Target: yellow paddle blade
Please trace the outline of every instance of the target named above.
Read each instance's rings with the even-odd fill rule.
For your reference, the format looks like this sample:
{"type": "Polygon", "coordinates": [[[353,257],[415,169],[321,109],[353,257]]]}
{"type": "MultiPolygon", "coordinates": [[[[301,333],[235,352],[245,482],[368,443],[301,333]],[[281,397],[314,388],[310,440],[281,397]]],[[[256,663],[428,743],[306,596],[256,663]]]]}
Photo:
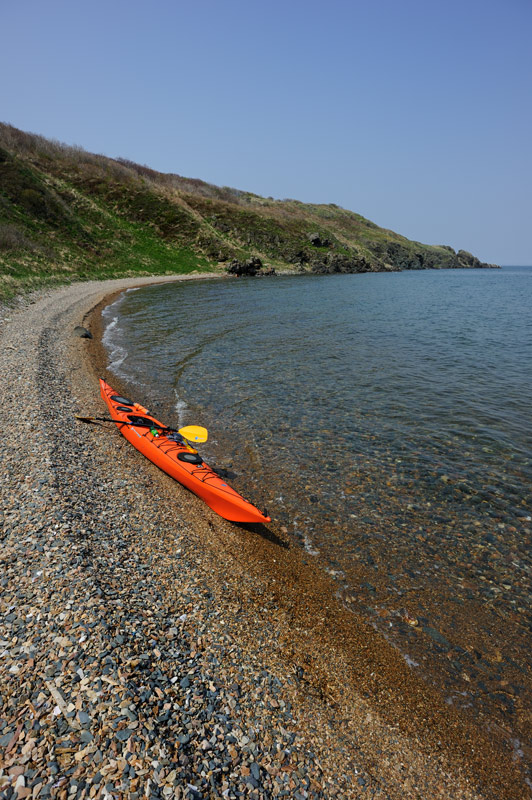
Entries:
{"type": "Polygon", "coordinates": [[[179,433],[186,439],[189,441],[201,443],[206,442],[208,438],[208,433],[207,429],[201,426],[191,425],[179,429],[179,433]]]}

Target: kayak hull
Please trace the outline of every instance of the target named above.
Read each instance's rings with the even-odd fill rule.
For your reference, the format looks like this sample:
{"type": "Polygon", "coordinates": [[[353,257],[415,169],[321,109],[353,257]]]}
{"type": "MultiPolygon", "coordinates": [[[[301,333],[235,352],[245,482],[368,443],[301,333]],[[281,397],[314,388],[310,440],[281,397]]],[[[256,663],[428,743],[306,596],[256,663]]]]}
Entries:
{"type": "MultiPolygon", "coordinates": [[[[190,452],[186,446],[170,439],[164,435],[154,436],[148,427],[138,427],[133,424],[117,424],[118,429],[131,444],[158,467],[205,501],[210,508],[222,517],[230,521],[246,523],[266,523],[271,521],[270,517],[263,513],[235,491],[203,461],[195,464],[181,460],[179,456],[190,452]]],[[[131,405],[125,405],[124,400],[104,380],[100,379],[101,396],[107,405],[112,418],[118,422],[128,423],[131,416],[138,421],[140,417],[157,427],[164,429],[164,424],[149,414],[131,405]]]]}

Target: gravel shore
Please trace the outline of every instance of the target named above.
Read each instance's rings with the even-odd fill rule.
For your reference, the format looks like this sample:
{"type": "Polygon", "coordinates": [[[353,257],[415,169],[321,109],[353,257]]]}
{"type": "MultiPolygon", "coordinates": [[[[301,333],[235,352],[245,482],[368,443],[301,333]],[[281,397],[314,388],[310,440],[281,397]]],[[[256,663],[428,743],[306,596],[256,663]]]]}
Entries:
{"type": "Polygon", "coordinates": [[[105,410],[98,391],[95,368],[105,369],[100,343],[75,336],[75,325],[87,325],[98,334],[98,317],[87,313],[114,291],[146,281],[137,280],[90,282],[41,293],[0,314],[1,467],[0,788],[1,798],[277,798],[527,798],[518,767],[495,735],[479,732],[418,681],[399,654],[340,605],[331,580],[275,528],[235,526],[217,517],[204,504],[145,460],[117,431],[76,422],[74,414],[101,415],[105,410]]]}

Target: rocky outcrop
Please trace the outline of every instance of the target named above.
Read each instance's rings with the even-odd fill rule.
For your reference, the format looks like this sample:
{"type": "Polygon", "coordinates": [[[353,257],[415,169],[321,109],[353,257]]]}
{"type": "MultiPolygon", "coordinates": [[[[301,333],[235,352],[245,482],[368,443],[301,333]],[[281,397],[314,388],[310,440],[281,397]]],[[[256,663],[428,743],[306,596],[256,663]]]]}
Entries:
{"type": "Polygon", "coordinates": [[[308,235],[309,240],[314,247],[331,247],[331,241],[327,238],[320,236],[320,234],[316,232],[317,233],[312,233],[308,235]]]}
{"type": "Polygon", "coordinates": [[[233,259],[230,263],[227,269],[227,273],[238,276],[255,276],[260,274],[265,275],[270,275],[275,274],[275,270],[271,269],[263,272],[263,263],[261,259],[257,257],[251,257],[245,261],[241,261],[237,259],[233,259]]]}
{"type": "MultiPolygon", "coordinates": [[[[287,262],[297,267],[303,272],[312,272],[316,274],[340,274],[430,269],[493,268],[497,266],[482,262],[471,254],[463,250],[456,252],[449,246],[431,249],[425,248],[411,249],[396,241],[377,245],[368,255],[361,255],[355,251],[344,253],[336,251],[334,244],[328,243],[330,249],[326,252],[315,250],[309,246],[283,253],[287,262]]],[[[228,274],[239,276],[251,276],[275,274],[275,269],[266,270],[260,257],[252,257],[246,260],[232,259],[227,268],[228,274]]],[[[324,247],[323,241],[329,241],[320,238],[320,244],[314,247],[324,247]]]]}
{"type": "Polygon", "coordinates": [[[376,271],[372,265],[364,256],[348,255],[339,253],[329,252],[321,259],[310,259],[310,265],[312,272],[319,274],[352,273],[360,273],[376,271]]]}
{"type": "Polygon", "coordinates": [[[461,268],[498,268],[498,265],[481,262],[477,257],[473,256],[470,252],[463,250],[459,250],[456,255],[457,266],[461,268]]]}

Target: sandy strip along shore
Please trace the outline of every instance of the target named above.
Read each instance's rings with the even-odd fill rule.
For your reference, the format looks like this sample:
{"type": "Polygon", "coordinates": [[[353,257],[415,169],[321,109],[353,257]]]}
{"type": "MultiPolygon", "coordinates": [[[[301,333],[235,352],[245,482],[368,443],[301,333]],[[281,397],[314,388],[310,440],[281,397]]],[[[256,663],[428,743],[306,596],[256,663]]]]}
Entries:
{"type": "Polygon", "coordinates": [[[74,414],[96,415],[106,411],[98,395],[97,370],[105,377],[101,344],[74,336],[73,327],[83,323],[98,333],[98,313],[87,314],[114,291],[143,280],[90,282],[38,294],[15,311],[3,310],[0,334],[1,466],[0,797],[261,798],[526,798],[520,770],[493,733],[482,734],[418,680],[397,652],[337,602],[333,582],[274,526],[244,528],[224,521],[193,495],[160,472],[115,431],[75,422],[74,414]]]}

